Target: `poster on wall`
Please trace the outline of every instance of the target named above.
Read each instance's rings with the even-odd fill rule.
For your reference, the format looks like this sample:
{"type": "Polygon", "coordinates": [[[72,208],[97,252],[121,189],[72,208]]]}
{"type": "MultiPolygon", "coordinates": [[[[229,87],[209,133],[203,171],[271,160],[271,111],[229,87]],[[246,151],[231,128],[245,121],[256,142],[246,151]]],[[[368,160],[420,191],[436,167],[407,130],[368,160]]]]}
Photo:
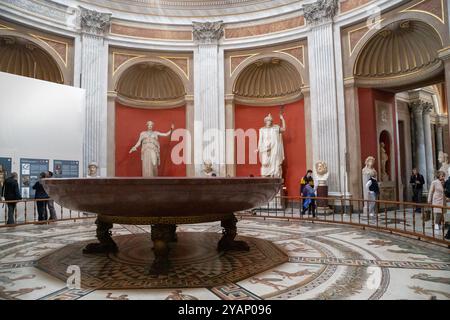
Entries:
{"type": "Polygon", "coordinates": [[[0,157],[0,189],[3,185],[4,181],[8,178],[12,171],[12,158],[2,157],[0,157]]]}
{"type": "Polygon", "coordinates": [[[53,169],[54,177],[59,178],[75,178],[79,177],[79,161],[71,160],[54,160],[53,163],[53,169]]]}
{"type": "Polygon", "coordinates": [[[20,186],[21,190],[22,198],[34,198],[35,191],[32,188],[35,183],[39,180],[39,176],[41,172],[45,172],[49,170],[49,160],[43,159],[38,159],[20,158],[20,186]]]}

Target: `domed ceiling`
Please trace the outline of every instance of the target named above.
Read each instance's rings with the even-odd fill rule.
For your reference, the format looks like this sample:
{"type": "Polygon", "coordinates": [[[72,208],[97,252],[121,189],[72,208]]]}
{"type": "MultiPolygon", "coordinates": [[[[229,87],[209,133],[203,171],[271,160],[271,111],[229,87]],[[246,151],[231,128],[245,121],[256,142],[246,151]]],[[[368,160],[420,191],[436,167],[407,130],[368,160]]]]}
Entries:
{"type": "Polygon", "coordinates": [[[140,102],[144,105],[146,104],[150,105],[154,103],[166,102],[182,100],[185,94],[185,90],[182,82],[178,75],[168,67],[158,63],[145,62],[137,64],[131,67],[121,76],[117,85],[117,92],[119,96],[140,102]]]}
{"type": "Polygon", "coordinates": [[[63,77],[57,64],[49,54],[34,44],[22,38],[8,37],[0,37],[0,71],[37,79],[59,83],[63,83],[63,77]]]}

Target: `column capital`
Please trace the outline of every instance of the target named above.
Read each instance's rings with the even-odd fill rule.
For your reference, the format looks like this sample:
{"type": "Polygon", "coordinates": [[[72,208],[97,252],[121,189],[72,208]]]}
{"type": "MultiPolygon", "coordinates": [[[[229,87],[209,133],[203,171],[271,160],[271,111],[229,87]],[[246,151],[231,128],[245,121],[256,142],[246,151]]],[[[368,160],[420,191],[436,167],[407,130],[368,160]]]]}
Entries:
{"type": "Polygon", "coordinates": [[[111,15],[113,14],[108,13],[104,13],[93,10],[87,9],[83,7],[79,7],[80,9],[80,26],[83,33],[85,33],[100,36],[104,36],[108,31],[110,25],[111,15]]]}
{"type": "Polygon", "coordinates": [[[411,112],[417,115],[421,115],[423,113],[424,109],[424,102],[420,100],[415,100],[417,101],[414,101],[409,104],[409,109],[410,107],[411,112]]]}
{"type": "Polygon", "coordinates": [[[308,25],[317,25],[329,22],[331,22],[334,17],[337,13],[338,9],[338,0],[317,0],[316,2],[308,4],[304,4],[303,7],[304,12],[304,16],[306,20],[308,25]]]}
{"type": "Polygon", "coordinates": [[[223,37],[224,32],[223,27],[223,21],[216,21],[214,22],[193,22],[193,37],[196,42],[200,44],[217,44],[219,40],[223,37]]]}

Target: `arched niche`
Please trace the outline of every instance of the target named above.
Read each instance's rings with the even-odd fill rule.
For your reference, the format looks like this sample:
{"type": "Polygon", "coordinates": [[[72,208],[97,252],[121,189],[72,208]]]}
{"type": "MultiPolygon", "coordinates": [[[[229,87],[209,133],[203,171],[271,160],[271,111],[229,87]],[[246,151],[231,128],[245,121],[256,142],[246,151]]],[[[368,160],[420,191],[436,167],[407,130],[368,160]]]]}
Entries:
{"type": "Polygon", "coordinates": [[[391,135],[386,129],[380,132],[378,143],[379,143],[379,159],[380,175],[379,179],[384,182],[392,180],[392,172],[393,174],[392,166],[393,162],[392,158],[394,153],[393,151],[391,135]]]}
{"type": "Polygon", "coordinates": [[[22,37],[7,35],[0,35],[0,71],[37,79],[47,81],[63,84],[65,83],[65,78],[58,60],[35,39],[31,39],[30,37],[22,37]]]}

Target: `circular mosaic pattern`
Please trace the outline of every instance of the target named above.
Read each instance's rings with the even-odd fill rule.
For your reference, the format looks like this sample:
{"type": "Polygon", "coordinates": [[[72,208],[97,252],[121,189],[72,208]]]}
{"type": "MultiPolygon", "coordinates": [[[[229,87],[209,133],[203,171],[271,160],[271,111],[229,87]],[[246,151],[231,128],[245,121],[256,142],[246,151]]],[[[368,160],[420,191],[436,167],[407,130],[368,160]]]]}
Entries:
{"type": "Polygon", "coordinates": [[[114,238],[119,248],[119,252],[115,254],[83,254],[82,250],[90,241],[78,242],[64,247],[38,260],[36,267],[56,277],[65,281],[70,274],[65,273],[70,265],[76,265],[80,267],[81,273],[81,285],[85,288],[117,289],[124,288],[172,288],[215,286],[230,282],[236,282],[274,267],[288,261],[287,255],[270,242],[265,240],[247,237],[239,237],[250,245],[250,252],[233,252],[221,253],[217,251],[217,243],[221,237],[220,233],[204,232],[178,232],[178,242],[172,244],[170,258],[172,263],[168,275],[149,276],[149,267],[154,258],[152,250],[152,244],[148,234],[125,235],[114,238]]]}

